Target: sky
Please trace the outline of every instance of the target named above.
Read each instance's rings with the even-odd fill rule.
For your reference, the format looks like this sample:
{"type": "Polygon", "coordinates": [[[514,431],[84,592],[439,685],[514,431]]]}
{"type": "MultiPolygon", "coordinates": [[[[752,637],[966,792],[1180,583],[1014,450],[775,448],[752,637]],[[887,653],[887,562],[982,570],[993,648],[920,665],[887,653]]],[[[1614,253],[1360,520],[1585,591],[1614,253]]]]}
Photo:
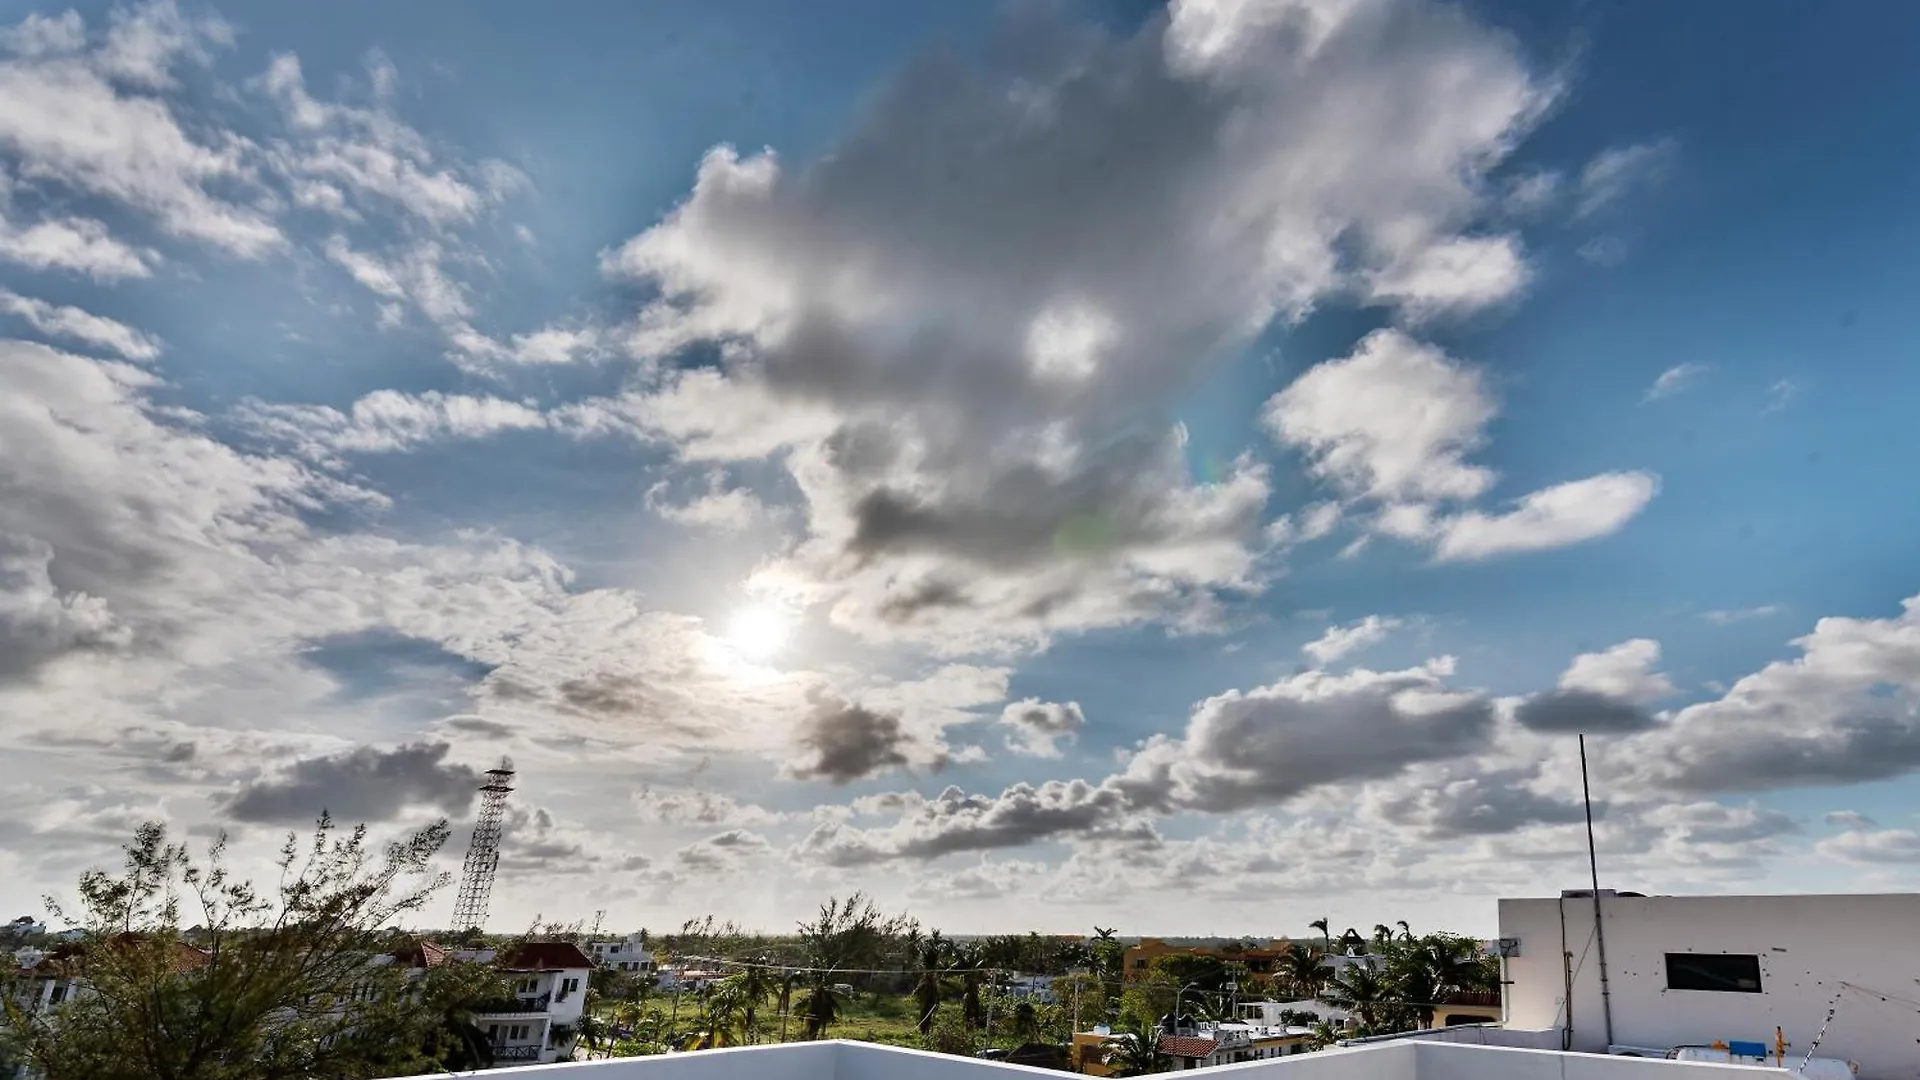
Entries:
{"type": "Polygon", "coordinates": [[[776,931],[855,888],[951,933],[1301,934],[1311,918],[1494,931],[1496,898],[1582,886],[1588,875],[1577,734],[1586,733],[1602,884],[1652,893],[1898,891],[1920,886],[1920,498],[1920,379],[1903,304],[1920,286],[1915,11],[1906,5],[1433,3],[1428,0],[1175,0],[1171,3],[574,3],[544,7],[423,3],[0,7],[0,915],[35,913],[152,818],[198,846],[225,832],[242,874],[324,811],[385,838],[448,817],[457,871],[483,771],[508,756],[517,770],[489,925],[514,931],[539,918],[661,931],[705,913],[776,931]]]}

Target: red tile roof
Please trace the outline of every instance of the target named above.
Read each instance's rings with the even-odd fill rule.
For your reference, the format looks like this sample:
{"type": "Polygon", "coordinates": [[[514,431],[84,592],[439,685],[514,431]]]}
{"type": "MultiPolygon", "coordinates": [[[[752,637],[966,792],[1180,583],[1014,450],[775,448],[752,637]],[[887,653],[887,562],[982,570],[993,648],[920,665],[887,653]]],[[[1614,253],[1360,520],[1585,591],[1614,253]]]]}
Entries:
{"type": "Polygon", "coordinates": [[[441,966],[447,962],[448,954],[446,949],[432,942],[422,940],[396,950],[391,954],[396,962],[417,968],[429,968],[441,966]]]}
{"type": "Polygon", "coordinates": [[[578,946],[570,942],[527,942],[503,952],[500,957],[501,966],[515,970],[544,971],[593,967],[593,962],[578,946]]]}
{"type": "Polygon", "coordinates": [[[1212,1054],[1219,1046],[1218,1040],[1195,1036],[1162,1036],[1159,1042],[1159,1048],[1161,1052],[1168,1055],[1186,1058],[1203,1058],[1212,1054]]]}

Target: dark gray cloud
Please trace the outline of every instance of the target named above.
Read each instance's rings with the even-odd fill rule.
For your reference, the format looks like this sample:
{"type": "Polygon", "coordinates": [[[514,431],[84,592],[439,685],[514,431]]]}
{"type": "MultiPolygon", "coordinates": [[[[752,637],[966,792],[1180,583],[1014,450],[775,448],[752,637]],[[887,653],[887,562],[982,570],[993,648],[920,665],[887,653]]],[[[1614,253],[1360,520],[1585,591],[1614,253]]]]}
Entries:
{"type": "MultiPolygon", "coordinates": [[[[1415,828],[1431,839],[1503,834],[1531,825],[1567,824],[1584,821],[1585,810],[1582,802],[1541,794],[1530,785],[1538,779],[1538,769],[1513,768],[1489,770],[1408,785],[1409,789],[1375,797],[1370,808],[1383,819],[1393,824],[1415,828]]],[[[1610,806],[1603,801],[1594,803],[1595,820],[1604,818],[1610,806]]]]}
{"type": "Polygon", "coordinates": [[[950,854],[1017,847],[1058,837],[1105,839],[1151,844],[1160,840],[1150,821],[1134,811],[1125,795],[1113,788],[1075,780],[1011,786],[996,797],[968,793],[950,786],[933,799],[915,799],[896,825],[886,829],[858,830],[837,822],[822,822],[800,844],[800,853],[832,865],[853,866],[895,858],[931,859],[950,854]]]}
{"type": "Polygon", "coordinates": [[[721,874],[739,870],[744,863],[768,852],[772,847],[764,837],[745,830],[735,829],[702,840],[679,849],[676,853],[676,862],[679,868],[692,873],[709,874],[721,874]]]}
{"type": "Polygon", "coordinates": [[[467,765],[446,763],[451,745],[439,742],[404,745],[388,751],[365,745],[343,754],[299,760],[281,770],[278,775],[247,785],[223,800],[226,813],[236,820],[253,823],[299,824],[312,822],[324,810],[343,823],[392,821],[411,807],[429,807],[453,817],[467,813],[479,783],[479,773],[467,765]]]}
{"type": "Polygon", "coordinates": [[[917,741],[904,727],[899,716],[876,711],[829,696],[817,697],[814,709],[801,726],[798,737],[802,758],[790,764],[788,773],[802,779],[825,779],[835,784],[845,784],[891,768],[906,767],[915,761],[911,753],[917,741]]]}
{"type": "Polygon", "coordinates": [[[1492,702],[1483,695],[1446,690],[1436,669],[1415,669],[1388,673],[1358,672],[1338,677],[1315,671],[1246,693],[1231,691],[1198,704],[1182,741],[1159,740],[1138,754],[1119,783],[1141,805],[1225,813],[1276,804],[1318,786],[1394,776],[1415,763],[1452,759],[1488,746],[1494,718],[1492,702]]]}
{"type": "Polygon", "coordinates": [[[492,738],[505,738],[514,734],[514,728],[509,724],[476,716],[464,715],[448,718],[444,723],[446,727],[462,732],[492,738]]]}
{"type": "Polygon", "coordinates": [[[1657,725],[1657,719],[1644,708],[1633,703],[1588,690],[1560,689],[1535,695],[1516,708],[1515,719],[1529,729],[1546,733],[1622,734],[1647,730],[1657,725]]]}
{"type": "Polygon", "coordinates": [[[72,651],[106,649],[127,644],[131,637],[101,598],[61,588],[53,576],[54,549],[50,544],[31,536],[0,530],[0,683],[30,677],[41,664],[72,651]]]}
{"type": "Polygon", "coordinates": [[[1797,731],[1771,731],[1751,737],[1705,738],[1703,732],[1671,748],[1671,756],[1654,767],[1659,780],[1684,791],[1706,793],[1758,791],[1823,784],[1851,784],[1895,778],[1920,767],[1920,716],[1909,712],[1903,715],[1853,716],[1797,731]]]}

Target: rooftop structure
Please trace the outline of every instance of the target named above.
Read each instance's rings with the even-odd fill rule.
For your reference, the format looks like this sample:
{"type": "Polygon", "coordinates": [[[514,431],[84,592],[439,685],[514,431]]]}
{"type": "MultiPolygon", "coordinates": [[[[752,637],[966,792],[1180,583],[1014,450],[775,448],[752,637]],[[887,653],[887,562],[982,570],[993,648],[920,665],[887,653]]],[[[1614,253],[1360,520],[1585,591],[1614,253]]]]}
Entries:
{"type": "Polygon", "coordinates": [[[1499,912],[1507,987],[1504,1036],[1550,1031],[1555,1046],[1602,1053],[1612,1046],[1662,1053],[1678,1046],[1762,1047],[1766,1056],[1792,1062],[1809,1056],[1855,1062],[1862,1078],[1920,1076],[1920,933],[1920,894],[1675,897],[1600,893],[1598,930],[1592,890],[1580,890],[1551,898],[1501,900],[1499,912]]]}

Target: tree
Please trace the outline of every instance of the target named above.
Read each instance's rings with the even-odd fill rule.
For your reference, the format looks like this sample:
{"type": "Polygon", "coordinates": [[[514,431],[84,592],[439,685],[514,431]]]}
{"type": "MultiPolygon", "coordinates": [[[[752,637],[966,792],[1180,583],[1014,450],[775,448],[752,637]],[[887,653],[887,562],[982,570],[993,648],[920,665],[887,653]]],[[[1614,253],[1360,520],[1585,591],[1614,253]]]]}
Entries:
{"type": "Polygon", "coordinates": [[[1144,1075],[1164,1071],[1170,1064],[1168,1057],[1159,1050],[1158,1030],[1150,1023],[1137,1023],[1132,1026],[1115,1030],[1107,1043],[1103,1057],[1104,1063],[1115,1070],[1115,1075],[1125,1077],[1144,1075]]]}
{"type": "Polygon", "coordinates": [[[1325,915],[1308,923],[1309,927],[1317,930],[1321,933],[1324,948],[1330,951],[1332,942],[1330,931],[1330,918],[1325,915]]]}
{"type": "Polygon", "coordinates": [[[1393,940],[1393,928],[1383,923],[1378,923],[1373,929],[1373,947],[1376,952],[1383,951],[1393,940]]]}
{"type": "Polygon", "coordinates": [[[1326,975],[1324,954],[1299,943],[1292,943],[1278,961],[1276,974],[1286,985],[1291,996],[1301,999],[1318,996],[1325,981],[1326,975]]]}
{"type": "Polygon", "coordinates": [[[935,1012],[939,1007],[943,993],[943,969],[948,951],[947,944],[938,930],[934,930],[920,948],[918,973],[913,994],[918,1018],[917,1025],[923,1038],[929,1037],[934,1026],[935,1012]]]}
{"type": "Polygon", "coordinates": [[[1328,981],[1319,1000],[1348,1012],[1359,1024],[1365,1034],[1377,1034],[1389,1029],[1382,1021],[1387,1019],[1396,999],[1394,988],[1384,973],[1371,960],[1346,965],[1336,976],[1328,981]]]}
{"type": "MultiPolygon", "coordinates": [[[[88,989],[51,1010],[31,1014],[9,1002],[5,1029],[15,1057],[49,1080],[254,1080],[259,1077],[354,1078],[420,1071],[457,1052],[445,1022],[458,1009],[438,995],[457,989],[453,974],[431,980],[423,992],[403,965],[379,961],[394,945],[384,928],[421,909],[448,878],[433,872],[431,861],[449,835],[443,819],[374,855],[360,826],[343,837],[323,814],[307,846],[290,834],[279,858],[280,879],[270,892],[229,877],[222,836],[198,862],[156,822],[142,824],[126,848],[122,874],[89,869],[78,882],[80,939],[63,961],[88,989]],[[182,893],[199,909],[199,947],[187,944],[181,927],[182,893]],[[424,992],[441,1008],[421,1008],[416,997],[424,992]]],[[[69,918],[57,903],[48,902],[56,917],[69,918]]]]}
{"type": "Polygon", "coordinates": [[[1400,932],[1402,940],[1409,941],[1413,939],[1409,923],[1403,919],[1397,920],[1395,924],[1400,932]]]}

